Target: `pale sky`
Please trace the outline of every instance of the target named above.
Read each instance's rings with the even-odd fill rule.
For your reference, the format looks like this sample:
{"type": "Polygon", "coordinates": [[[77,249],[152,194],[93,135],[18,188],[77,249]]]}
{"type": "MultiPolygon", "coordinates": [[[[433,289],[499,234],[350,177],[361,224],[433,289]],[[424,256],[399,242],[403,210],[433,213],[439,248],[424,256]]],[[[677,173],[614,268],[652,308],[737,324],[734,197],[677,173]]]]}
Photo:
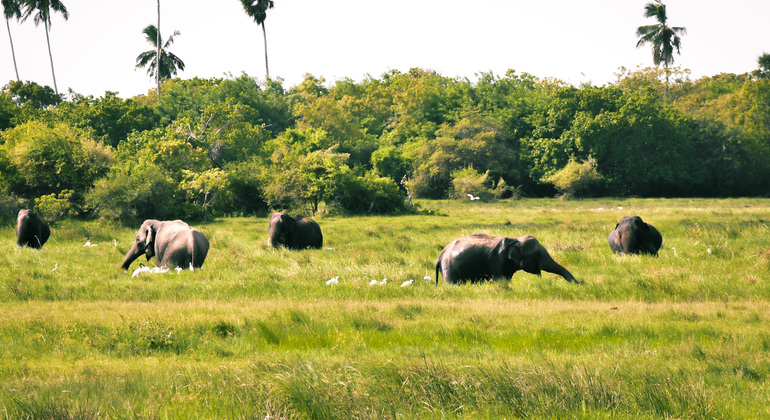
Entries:
{"type": "MultiPolygon", "coordinates": [[[[359,82],[368,75],[377,78],[391,70],[406,71],[414,67],[434,70],[444,76],[476,79],[476,73],[490,71],[502,76],[509,68],[544,78],[557,78],[575,85],[587,82],[600,86],[614,81],[620,67],[631,69],[653,65],[649,47],[636,48],[636,27],[655,23],[643,17],[644,5],[651,0],[388,0],[275,0],[275,7],[268,11],[266,23],[270,75],[283,78],[286,89],[300,83],[306,73],[325,78],[328,84],[346,77],[359,82]]],[[[123,98],[145,93],[155,85],[144,69],[135,69],[135,56],[152,48],[145,40],[141,29],[157,22],[155,0],[63,0],[71,17],[65,22],[58,13],[52,18],[51,41],[59,91],[64,94],[69,89],[84,95],[104,96],[105,91],[118,91],[123,98]]],[[[180,78],[238,76],[243,72],[263,80],[265,76],[262,30],[245,14],[239,0],[161,0],[161,31],[164,39],[176,29],[181,33],[169,49],[187,64],[180,78]]],[[[756,69],[758,56],[770,50],[770,0],[665,0],[670,25],[687,27],[680,56],[675,56],[675,64],[691,70],[693,79],[724,73],[742,73],[756,69]]],[[[53,86],[43,26],[35,27],[31,17],[27,22],[10,24],[21,79],[53,86]]],[[[15,79],[7,30],[0,30],[0,86],[15,79]]]]}

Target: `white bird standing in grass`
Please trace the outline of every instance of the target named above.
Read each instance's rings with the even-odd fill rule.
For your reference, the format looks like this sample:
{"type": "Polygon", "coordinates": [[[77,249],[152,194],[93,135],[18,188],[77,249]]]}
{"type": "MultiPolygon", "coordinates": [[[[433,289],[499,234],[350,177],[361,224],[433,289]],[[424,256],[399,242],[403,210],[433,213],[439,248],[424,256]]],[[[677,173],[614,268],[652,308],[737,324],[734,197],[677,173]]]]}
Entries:
{"type": "Polygon", "coordinates": [[[677,255],[675,247],[672,247],[672,249],[674,252],[674,256],[677,257],[677,255]]]}
{"type": "Polygon", "coordinates": [[[414,281],[415,280],[411,279],[402,283],[400,287],[404,287],[412,285],[414,281]]]}
{"type": "Polygon", "coordinates": [[[369,284],[370,286],[377,285],[379,282],[376,280],[372,280],[369,284]]]}
{"type": "Polygon", "coordinates": [[[177,271],[177,275],[178,274],[182,273],[180,272],[183,271],[183,268],[182,268],[178,266],[174,269],[177,271]]]}
{"type": "Polygon", "coordinates": [[[169,268],[161,267],[155,267],[150,270],[150,273],[156,274],[157,273],[167,273],[171,270],[169,268]]]}
{"type": "Polygon", "coordinates": [[[84,247],[92,247],[97,246],[97,244],[93,244],[89,241],[87,241],[84,245],[84,247]]]}
{"type": "Polygon", "coordinates": [[[381,282],[377,283],[381,286],[383,286],[387,284],[387,278],[384,278],[381,282]]]}
{"type": "Polygon", "coordinates": [[[339,283],[339,276],[336,276],[326,281],[326,284],[329,285],[334,285],[339,283]]]}
{"type": "Polygon", "coordinates": [[[142,273],[146,272],[150,272],[150,268],[145,266],[141,263],[140,262],[140,267],[133,271],[132,278],[137,276],[142,273]]]}
{"type": "Polygon", "coordinates": [[[467,194],[467,195],[471,201],[475,200],[479,200],[480,197],[476,196],[474,196],[471,194],[467,194]]]}
{"type": "Polygon", "coordinates": [[[57,270],[58,266],[58,263],[55,263],[55,267],[51,270],[52,272],[57,270]]]}
{"type": "Polygon", "coordinates": [[[426,275],[424,278],[424,280],[431,282],[430,281],[432,280],[430,276],[426,275]]]}
{"type": "Polygon", "coordinates": [[[192,271],[194,270],[193,264],[191,261],[189,265],[189,270],[192,271]]]}
{"type": "Polygon", "coordinates": [[[116,239],[113,239],[114,246],[116,247],[118,246],[117,241],[116,239]]]}

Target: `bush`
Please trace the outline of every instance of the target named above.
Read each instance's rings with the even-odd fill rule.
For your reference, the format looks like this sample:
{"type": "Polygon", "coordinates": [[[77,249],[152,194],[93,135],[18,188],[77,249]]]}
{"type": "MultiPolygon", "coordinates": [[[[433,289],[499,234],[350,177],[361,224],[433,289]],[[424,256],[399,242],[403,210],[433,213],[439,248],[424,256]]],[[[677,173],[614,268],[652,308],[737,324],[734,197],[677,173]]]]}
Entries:
{"type": "Polygon", "coordinates": [[[256,159],[250,161],[230,164],[225,168],[227,172],[227,182],[220,198],[216,204],[216,208],[219,212],[226,213],[238,213],[242,214],[255,215],[268,212],[268,205],[265,196],[264,187],[264,183],[262,179],[264,168],[256,159]]]}
{"type": "Polygon", "coordinates": [[[570,199],[578,196],[582,194],[590,194],[591,190],[600,186],[604,180],[597,170],[597,161],[590,156],[585,162],[579,163],[572,157],[565,167],[552,175],[543,178],[542,181],[553,184],[562,195],[561,197],[565,199],[570,199]]]}
{"type": "Polygon", "coordinates": [[[7,185],[10,192],[29,198],[58,193],[67,190],[75,191],[73,198],[91,187],[95,180],[107,173],[115,155],[111,148],[95,141],[83,132],[64,124],[56,124],[50,126],[38,121],[31,121],[3,132],[5,143],[0,148],[4,149],[4,154],[0,184],[7,185]]]}
{"type": "Polygon", "coordinates": [[[384,214],[406,210],[404,197],[399,191],[398,187],[392,179],[384,177],[379,177],[370,172],[363,176],[356,176],[351,171],[336,178],[334,187],[327,193],[326,202],[328,206],[331,202],[333,208],[346,213],[359,214],[363,213],[384,214]]]}
{"type": "Polygon", "coordinates": [[[483,174],[478,173],[473,167],[469,166],[464,169],[453,171],[451,175],[453,189],[452,198],[459,199],[465,199],[471,196],[478,197],[483,200],[488,200],[495,194],[489,187],[490,182],[489,177],[489,169],[483,174]]]}
{"type": "Polygon", "coordinates": [[[64,190],[57,194],[45,195],[35,199],[34,211],[38,213],[40,217],[50,223],[54,223],[65,218],[71,214],[77,212],[77,208],[72,201],[74,191],[70,190],[64,190]]]}
{"type": "Polygon", "coordinates": [[[86,203],[102,218],[127,222],[151,218],[163,220],[173,216],[181,217],[185,215],[185,211],[176,189],[176,184],[157,166],[151,163],[143,162],[127,162],[113,168],[107,176],[97,181],[94,187],[86,196],[86,203]]]}

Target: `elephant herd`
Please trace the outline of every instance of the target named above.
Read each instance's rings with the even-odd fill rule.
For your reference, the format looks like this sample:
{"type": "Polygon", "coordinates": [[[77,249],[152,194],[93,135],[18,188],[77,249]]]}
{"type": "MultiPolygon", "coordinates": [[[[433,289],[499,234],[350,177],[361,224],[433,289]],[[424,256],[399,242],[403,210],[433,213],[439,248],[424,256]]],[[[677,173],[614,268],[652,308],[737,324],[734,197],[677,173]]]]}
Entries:
{"type": "MultiPolygon", "coordinates": [[[[509,279],[519,270],[538,275],[543,271],[556,274],[575,284],[580,283],[568,270],[556,262],[534,236],[528,235],[515,238],[490,236],[483,234],[473,234],[456,239],[448,244],[439,254],[435,264],[437,286],[440,273],[446,283],[454,284],[499,278],[509,279]]],[[[201,268],[209,251],[209,242],[203,233],[180,220],[164,221],[149,219],[144,221],[137,233],[133,244],[124,259],[121,267],[126,271],[135,259],[144,254],[148,260],[155,255],[159,267],[201,268]]],[[[268,244],[274,247],[282,246],[290,249],[323,248],[323,237],[320,227],[315,221],[298,215],[292,216],[284,212],[276,212],[270,216],[268,244]]],[[[656,255],[662,244],[662,236],[655,227],[645,222],[638,216],[625,216],[608,235],[609,245],[612,251],[619,254],[647,254],[656,255]]],[[[51,234],[48,224],[31,210],[22,210],[18,213],[16,233],[18,246],[41,249],[51,234]]]]}

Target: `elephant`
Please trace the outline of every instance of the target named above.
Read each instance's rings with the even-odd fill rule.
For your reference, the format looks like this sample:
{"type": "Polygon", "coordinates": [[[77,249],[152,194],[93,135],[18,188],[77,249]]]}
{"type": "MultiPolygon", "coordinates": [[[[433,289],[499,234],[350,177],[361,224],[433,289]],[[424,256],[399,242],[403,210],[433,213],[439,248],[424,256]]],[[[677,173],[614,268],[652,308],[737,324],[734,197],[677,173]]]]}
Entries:
{"type": "Polygon", "coordinates": [[[22,247],[26,246],[37,249],[41,249],[48,239],[50,235],[50,230],[48,224],[35,213],[27,209],[23,209],[18,212],[16,233],[18,246],[22,247]]]}
{"type": "Polygon", "coordinates": [[[623,254],[650,254],[656,256],[662,244],[662,237],[658,230],[650,224],[646,223],[638,216],[630,217],[625,215],[616,226],[614,230],[610,232],[608,239],[609,245],[614,253],[623,254]]]}
{"type": "Polygon", "coordinates": [[[299,215],[292,216],[284,212],[273,212],[270,218],[269,227],[269,242],[274,248],[282,245],[290,249],[294,249],[315,248],[320,249],[323,245],[323,236],[320,227],[315,221],[299,215]]]}
{"type": "Polygon", "coordinates": [[[124,258],[122,268],[126,271],[132,262],[142,254],[146,254],[147,261],[153,256],[157,257],[158,267],[167,267],[171,265],[182,268],[201,268],[209,250],[209,241],[200,231],[191,227],[186,223],[180,220],[168,221],[161,221],[149,219],[143,222],[136,235],[133,245],[124,258]]]}
{"type": "Polygon", "coordinates": [[[532,235],[525,235],[517,238],[501,237],[495,237],[483,234],[473,234],[456,239],[447,245],[440,253],[436,262],[436,285],[438,285],[439,272],[442,274],[446,283],[453,284],[499,278],[511,279],[512,275],[519,269],[539,276],[542,270],[560,275],[570,282],[580,284],[568,270],[554,261],[545,248],[532,235]]]}

